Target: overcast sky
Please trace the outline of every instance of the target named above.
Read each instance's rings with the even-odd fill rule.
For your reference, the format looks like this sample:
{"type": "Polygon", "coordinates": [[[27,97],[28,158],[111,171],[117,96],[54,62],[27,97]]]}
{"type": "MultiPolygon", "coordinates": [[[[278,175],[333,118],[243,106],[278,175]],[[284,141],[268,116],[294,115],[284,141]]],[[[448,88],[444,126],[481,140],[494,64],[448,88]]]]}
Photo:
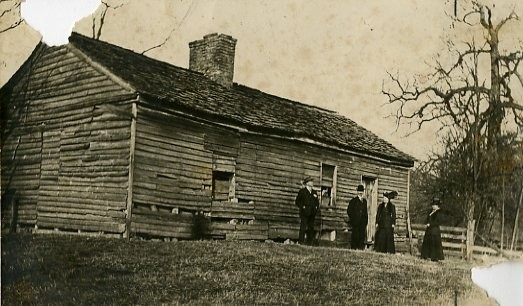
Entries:
{"type": "MultiPolygon", "coordinates": [[[[434,55],[444,49],[444,37],[454,30],[446,13],[452,12],[453,0],[426,1],[392,1],[388,0],[358,1],[354,0],[318,1],[286,0],[282,1],[208,0],[194,0],[180,1],[164,0],[142,1],[124,1],[125,5],[115,10],[108,11],[101,38],[114,44],[140,52],[163,41],[174,27],[172,37],[161,47],[145,55],[183,67],[188,67],[189,42],[214,32],[229,34],[238,39],[236,50],[234,81],[272,94],[334,110],[352,119],[407,153],[421,159],[437,144],[433,125],[405,139],[406,128],[396,133],[395,119],[386,116],[395,111],[395,107],[386,106],[387,99],[381,92],[383,82],[387,83],[386,71],[397,72],[406,77],[427,72],[434,55]]],[[[41,36],[27,26],[22,26],[0,35],[0,60],[3,67],[0,73],[0,84],[4,84],[30,53],[41,36]]],[[[88,16],[75,26],[75,31],[91,36],[92,19],[88,16]]],[[[523,33],[521,24],[507,28],[511,33],[523,33]]],[[[498,4],[493,13],[504,14],[508,9],[498,4]]],[[[47,16],[55,21],[61,14],[55,11],[47,16]]],[[[519,11],[521,7],[516,0],[509,6],[519,11]]],[[[466,37],[465,32],[457,35],[466,37]]],[[[116,0],[108,3],[122,3],[116,0]]]]}

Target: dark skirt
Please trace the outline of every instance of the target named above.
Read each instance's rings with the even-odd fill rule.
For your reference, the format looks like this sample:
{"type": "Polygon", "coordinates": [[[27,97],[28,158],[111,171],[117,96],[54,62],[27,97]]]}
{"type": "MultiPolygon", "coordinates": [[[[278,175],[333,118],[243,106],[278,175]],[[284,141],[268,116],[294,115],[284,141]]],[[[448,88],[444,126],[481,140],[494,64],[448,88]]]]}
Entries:
{"type": "Polygon", "coordinates": [[[392,227],[387,227],[383,228],[379,227],[376,233],[375,245],[374,249],[378,252],[387,253],[395,253],[394,236],[394,232],[392,227]]]}
{"type": "Polygon", "coordinates": [[[444,258],[440,229],[439,226],[433,226],[426,229],[422,245],[421,252],[421,257],[424,259],[429,259],[434,261],[443,260],[444,258]]]}

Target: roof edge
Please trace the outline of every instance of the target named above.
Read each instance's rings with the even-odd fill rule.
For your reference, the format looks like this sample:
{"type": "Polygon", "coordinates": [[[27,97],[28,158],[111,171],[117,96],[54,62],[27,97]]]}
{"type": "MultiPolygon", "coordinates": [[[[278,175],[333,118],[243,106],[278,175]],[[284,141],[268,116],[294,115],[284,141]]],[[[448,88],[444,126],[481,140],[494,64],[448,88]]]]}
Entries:
{"type": "Polygon", "coordinates": [[[85,62],[100,72],[108,77],[113,81],[127,90],[133,92],[137,92],[137,89],[117,75],[115,74],[108,68],[92,59],[72,43],[70,42],[69,44],[65,45],[67,49],[77,56],[81,60],[85,62]]]}
{"type": "MultiPolygon", "coordinates": [[[[197,114],[209,118],[216,118],[220,121],[228,122],[238,127],[244,127],[252,130],[269,132],[274,132],[285,137],[301,137],[313,140],[326,146],[349,150],[352,152],[360,152],[365,155],[374,156],[395,163],[400,163],[405,166],[413,167],[415,160],[413,157],[398,149],[388,141],[372,132],[348,117],[343,115],[336,111],[274,95],[242,84],[234,83],[234,86],[242,91],[250,91],[255,95],[263,95],[289,103],[295,104],[319,112],[327,113],[334,116],[337,116],[349,121],[361,129],[394,148],[399,153],[397,157],[366,150],[362,150],[339,143],[321,139],[321,137],[316,137],[307,133],[298,133],[286,130],[282,130],[276,127],[272,128],[264,128],[264,127],[239,121],[229,116],[218,115],[205,111],[179,105],[179,103],[173,103],[176,99],[168,101],[168,108],[185,112],[189,114],[197,114]]],[[[120,46],[112,44],[108,42],[91,38],[76,32],[72,32],[69,41],[68,47],[73,50],[87,62],[92,65],[97,67],[106,75],[110,77],[123,87],[138,93],[143,97],[144,95],[151,102],[158,102],[163,103],[167,102],[161,97],[155,96],[153,92],[148,92],[141,89],[139,85],[125,79],[125,75],[120,75],[112,70],[112,67],[99,63],[96,59],[89,56],[89,50],[83,49],[82,45],[83,41],[92,41],[113,48],[115,48],[134,56],[140,56],[150,61],[152,61],[183,70],[191,74],[203,76],[203,74],[159,60],[120,46]]]]}
{"type": "MultiPolygon", "coordinates": [[[[95,39],[74,31],[72,31],[69,40],[69,45],[76,45],[75,39],[80,39],[94,41],[98,43],[103,44],[112,48],[116,48],[126,52],[129,52],[135,55],[143,57],[149,60],[162,63],[162,64],[177,68],[177,69],[181,69],[192,74],[203,76],[205,75],[203,73],[179,66],[173,64],[162,60],[151,57],[137,51],[114,44],[103,40],[95,39]]],[[[77,46],[74,47],[79,50],[81,50],[77,46]]],[[[216,81],[215,83],[219,85],[216,81]]],[[[211,81],[213,80],[208,79],[211,81]]]]}
{"type": "Polygon", "coordinates": [[[31,53],[19,67],[16,71],[0,89],[0,96],[7,88],[11,87],[13,82],[16,82],[16,80],[20,79],[21,76],[25,69],[27,69],[31,61],[36,57],[37,57],[37,54],[50,47],[41,39],[40,40],[36,45],[31,53]]]}
{"type": "Polygon", "coordinates": [[[330,149],[354,155],[354,156],[366,158],[386,163],[392,165],[410,168],[414,167],[415,159],[409,160],[398,158],[392,158],[389,156],[383,156],[357,150],[337,144],[331,144],[311,137],[307,135],[292,135],[288,133],[282,133],[281,129],[269,128],[263,128],[255,126],[249,126],[243,123],[237,123],[233,119],[227,118],[228,123],[223,122],[224,117],[220,116],[222,123],[212,119],[213,115],[209,113],[205,113],[189,109],[187,110],[182,107],[176,107],[172,103],[158,100],[154,97],[141,92],[139,102],[143,102],[150,106],[152,105],[151,99],[156,101],[162,103],[163,109],[157,111],[170,113],[171,112],[177,115],[181,115],[197,121],[201,121],[215,125],[233,129],[243,133],[258,135],[265,135],[264,130],[271,133],[270,137],[274,137],[311,144],[330,149]],[[209,117],[209,119],[204,118],[203,116],[209,117]]]}

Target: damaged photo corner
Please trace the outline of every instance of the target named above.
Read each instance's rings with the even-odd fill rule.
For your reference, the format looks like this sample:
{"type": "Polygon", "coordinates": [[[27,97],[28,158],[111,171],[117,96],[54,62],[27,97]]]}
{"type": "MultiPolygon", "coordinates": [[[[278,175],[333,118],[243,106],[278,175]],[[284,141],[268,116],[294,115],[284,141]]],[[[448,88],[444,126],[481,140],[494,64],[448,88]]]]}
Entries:
{"type": "MultiPolygon", "coordinates": [[[[175,45],[184,45],[186,41],[176,42],[176,36],[186,30],[195,36],[200,31],[190,30],[195,27],[187,24],[189,18],[210,33],[225,29],[233,32],[236,38],[259,35],[273,37],[275,24],[268,23],[265,28],[255,28],[248,25],[248,20],[240,18],[243,11],[249,6],[249,1],[230,1],[228,11],[237,8],[237,13],[229,14],[242,22],[235,25],[236,21],[232,18],[226,25],[220,24],[218,29],[214,30],[214,10],[224,13],[219,1],[161,1],[162,8],[156,8],[154,12],[172,9],[177,10],[177,4],[183,7],[183,12],[162,14],[165,21],[147,17],[148,22],[140,21],[144,27],[148,25],[159,30],[129,28],[138,32],[130,32],[126,27],[126,18],[118,15],[132,10],[132,1],[128,1],[64,0],[25,0],[20,3],[20,11],[23,19],[17,19],[15,10],[1,18],[2,29],[11,27],[16,33],[17,38],[0,39],[0,52],[4,72],[0,76],[2,87],[30,54],[40,39],[49,46],[66,45],[73,29],[100,40],[108,38],[112,41],[128,46],[139,53],[173,62],[180,66],[187,67],[187,51],[175,45]],[[152,39],[142,37],[143,33],[157,36],[152,39]],[[127,45],[125,40],[135,40],[127,45]],[[169,47],[176,49],[170,54],[169,47]],[[175,28],[168,23],[176,23],[175,28]]],[[[356,18],[359,25],[352,29],[330,25],[333,31],[329,35],[336,36],[345,31],[369,31],[364,33],[353,32],[350,37],[364,45],[354,46],[348,41],[338,41],[344,46],[321,45],[322,41],[312,27],[307,31],[282,34],[288,41],[286,48],[291,48],[302,39],[307,40],[307,35],[313,35],[319,46],[315,47],[305,46],[300,54],[308,60],[298,62],[296,67],[278,62],[277,56],[271,55],[270,45],[262,45],[248,48],[238,43],[238,50],[246,52],[256,50],[260,56],[272,56],[274,62],[262,62],[262,67],[271,65],[283,69],[292,70],[296,73],[313,75],[317,73],[304,67],[307,61],[324,61],[315,57],[316,51],[323,49],[338,49],[333,55],[342,58],[348,55],[342,48],[352,49],[359,48],[359,53],[371,52],[376,60],[382,50],[393,47],[379,44],[380,39],[387,41],[385,37],[376,36],[380,26],[384,26],[378,18],[387,14],[382,10],[368,10],[361,3],[362,9],[351,14],[362,14],[362,18],[356,18]],[[365,33],[373,38],[364,38],[365,33]]],[[[499,255],[474,261],[478,266],[471,269],[471,279],[501,305],[523,305],[523,261],[508,261],[501,250],[499,255]]],[[[379,102],[370,106],[379,109],[379,118],[373,117],[374,110],[355,111],[358,122],[362,122],[364,126],[373,126],[372,131],[393,141],[402,149],[419,159],[427,153],[426,148],[437,145],[433,131],[424,131],[422,135],[410,137],[411,146],[406,145],[403,138],[391,135],[389,131],[394,128],[394,123],[379,127],[385,116],[379,102]]],[[[305,85],[289,84],[291,90],[284,89],[285,85],[269,84],[261,77],[255,77],[248,67],[250,63],[243,63],[238,74],[245,75],[246,81],[259,87],[265,86],[295,100],[322,102],[320,93],[299,93],[305,85]]],[[[358,73],[348,72],[349,81],[340,79],[339,84],[322,84],[323,87],[314,87],[318,92],[322,89],[330,91],[326,104],[315,105],[342,112],[358,108],[354,106],[344,106],[336,92],[347,90],[351,78],[356,78],[358,73]]],[[[288,28],[297,29],[285,23],[292,23],[294,18],[298,19],[300,1],[286,1],[282,6],[284,13],[278,12],[277,7],[271,12],[282,16],[278,20],[288,28]]],[[[405,27],[408,33],[417,38],[423,37],[423,32],[432,31],[431,24],[420,21],[419,30],[414,34],[412,27],[405,27]]],[[[376,97],[361,92],[369,89],[358,85],[351,88],[359,99],[372,99],[376,97]]],[[[429,46],[436,46],[439,36],[426,34],[429,46]]],[[[411,1],[411,5],[416,6],[415,12],[420,13],[424,8],[422,1],[411,1]]],[[[319,13],[308,16],[311,23],[322,24],[314,18],[328,18],[319,13]]],[[[371,75],[361,73],[366,82],[375,82],[371,75]]],[[[152,1],[140,9],[148,9],[160,2],[152,1]]],[[[437,52],[426,47],[424,55],[437,52]]],[[[375,76],[382,83],[383,70],[375,76]]],[[[364,70],[366,66],[360,63],[354,69],[364,70]]],[[[281,83],[292,83],[294,79],[290,78],[281,83]]],[[[328,6],[333,4],[328,1],[319,1],[328,6]]],[[[127,22],[136,22],[136,16],[127,22]]],[[[406,52],[398,47],[397,53],[406,52]]],[[[332,60],[326,63],[335,63],[336,59],[332,60]]],[[[394,61],[391,55],[388,60],[394,61]]],[[[428,9],[434,9],[431,4],[428,9]]],[[[353,69],[348,65],[347,70],[353,69]]]]}

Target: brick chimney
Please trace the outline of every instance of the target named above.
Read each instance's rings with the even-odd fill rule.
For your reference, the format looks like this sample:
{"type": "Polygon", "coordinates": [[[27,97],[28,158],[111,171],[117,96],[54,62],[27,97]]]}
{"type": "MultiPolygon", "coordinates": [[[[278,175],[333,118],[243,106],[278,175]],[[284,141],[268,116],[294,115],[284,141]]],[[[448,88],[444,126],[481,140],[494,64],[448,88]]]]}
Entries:
{"type": "Polygon", "coordinates": [[[213,33],[204,36],[203,39],[195,41],[189,43],[190,53],[189,69],[202,73],[207,77],[216,82],[228,88],[232,87],[233,82],[234,66],[235,46],[237,40],[228,35],[213,33]]]}

